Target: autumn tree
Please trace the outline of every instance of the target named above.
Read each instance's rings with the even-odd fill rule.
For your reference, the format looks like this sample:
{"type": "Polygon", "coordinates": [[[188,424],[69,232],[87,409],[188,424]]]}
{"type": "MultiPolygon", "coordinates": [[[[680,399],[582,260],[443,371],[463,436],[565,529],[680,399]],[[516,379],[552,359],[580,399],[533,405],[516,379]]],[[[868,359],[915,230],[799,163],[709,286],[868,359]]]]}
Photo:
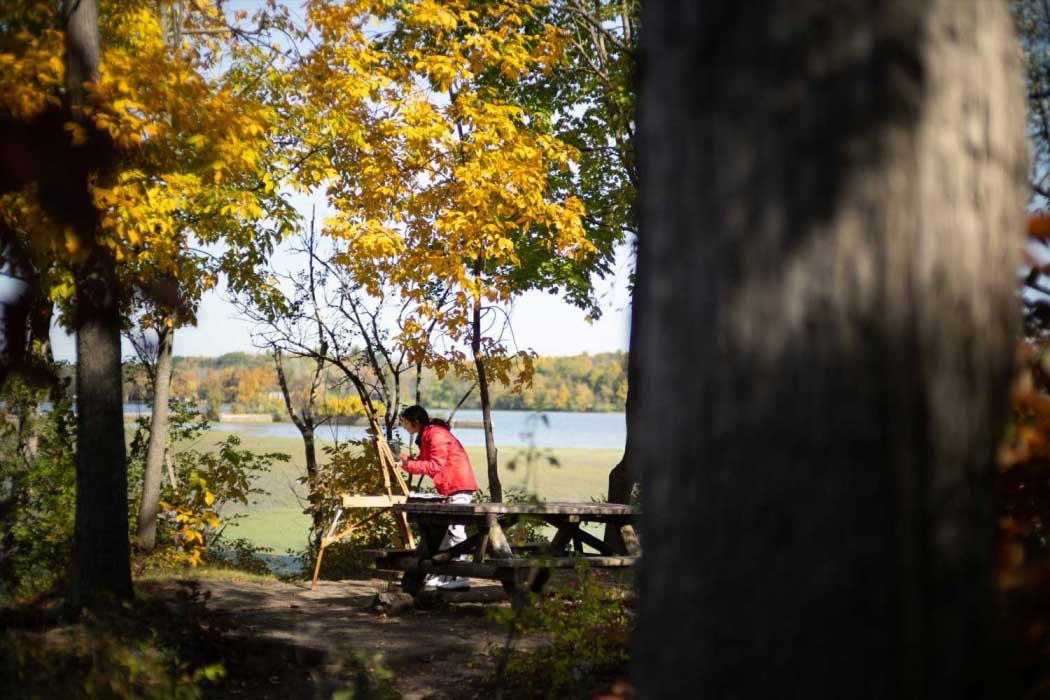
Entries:
{"type": "MultiPolygon", "coordinates": [[[[338,388],[351,393],[362,413],[375,417],[387,440],[392,439],[398,424],[405,379],[416,367],[409,345],[393,341],[412,319],[413,306],[379,283],[373,286],[373,294],[363,289],[338,259],[346,252],[319,235],[312,222],[286,247],[283,259],[292,269],[282,269],[274,263],[270,268],[271,284],[282,293],[269,296],[278,302],[263,305],[243,296],[237,302],[244,316],[256,322],[255,343],[273,353],[273,362],[287,413],[303,438],[306,458],[306,478],[314,519],[314,532],[319,536],[324,526],[324,511],[316,500],[327,492],[319,480],[314,435],[317,427],[329,419],[325,414],[332,405],[321,402],[320,391],[338,388]],[[311,371],[294,387],[284,364],[286,355],[310,363],[311,371]]],[[[433,337],[425,333],[414,347],[426,357],[433,337]]]]}
{"type": "MultiPolygon", "coordinates": [[[[554,83],[558,104],[562,106],[563,138],[577,147],[582,155],[579,173],[572,183],[581,194],[589,213],[584,221],[592,240],[602,241],[606,252],[598,261],[600,265],[591,274],[608,274],[613,245],[635,241],[638,233],[637,194],[639,188],[636,156],[635,113],[640,5],[640,0],[612,0],[586,3],[581,0],[564,0],[559,9],[572,31],[568,65],[554,76],[565,76],[554,83]]],[[[636,479],[633,473],[631,432],[628,428],[623,457],[609,473],[607,500],[616,503],[629,503],[636,479]]],[[[612,538],[616,534],[611,528],[606,536],[612,538]]]]}
{"type": "MultiPolygon", "coordinates": [[[[383,281],[418,309],[418,320],[403,331],[400,340],[409,345],[436,318],[446,336],[470,351],[477,373],[484,411],[488,411],[485,383],[509,380],[515,358],[527,365],[529,357],[481,334],[485,308],[507,304],[521,289],[514,279],[529,251],[543,251],[549,264],[589,256],[595,247],[584,235],[582,201],[555,188],[556,173],[570,170],[578,155],[555,135],[541,116],[504,98],[504,83],[529,80],[554,66],[566,39],[559,28],[533,20],[540,3],[455,1],[439,3],[432,0],[397,4],[365,1],[340,3],[316,0],[307,4],[308,21],[320,40],[305,65],[302,79],[311,113],[304,116],[324,138],[312,141],[304,179],[326,184],[329,202],[336,214],[327,222],[326,234],[347,248],[341,260],[362,288],[374,292],[383,281]],[[434,287],[447,290],[453,313],[446,313],[434,304],[434,287]]],[[[486,434],[490,494],[501,497],[489,417],[486,434]]]]}
{"type": "Polygon", "coordinates": [[[128,59],[152,61],[155,71],[168,77],[159,81],[129,64],[126,68],[130,91],[156,135],[141,147],[136,170],[126,169],[115,187],[102,192],[103,201],[114,205],[113,225],[140,246],[130,258],[129,270],[138,284],[147,328],[156,331],[158,354],[153,394],[154,405],[137,532],[137,544],[148,551],[154,545],[161,469],[168,444],[166,425],[174,331],[178,326],[193,325],[200,297],[224,275],[235,290],[259,289],[253,273],[295,215],[277,190],[280,176],[270,155],[276,112],[261,101],[255,85],[268,79],[270,68],[245,31],[232,26],[220,6],[202,2],[189,8],[165,1],[156,12],[144,5],[127,19],[137,23],[137,41],[128,42],[128,59]],[[191,246],[222,245],[218,254],[191,246]]]}
{"type": "MultiPolygon", "coordinates": [[[[590,318],[599,318],[603,310],[594,285],[611,274],[617,248],[634,244],[638,231],[636,202],[638,178],[635,150],[635,89],[638,55],[640,0],[553,0],[535,5],[537,19],[560,28],[566,36],[560,58],[552,68],[527,80],[503,82],[504,97],[550,124],[553,134],[576,149],[578,156],[574,168],[557,173],[552,181],[557,191],[578,196],[586,208],[582,223],[593,247],[589,254],[554,265],[543,250],[531,258],[525,250],[520,254],[526,262],[520,266],[516,278],[528,288],[539,287],[562,294],[567,301],[587,312],[590,318]]],[[[629,431],[622,460],[609,472],[608,500],[627,503],[635,481],[630,466],[631,444],[629,431]]]]}
{"type": "Polygon", "coordinates": [[[1013,0],[1010,5],[1017,23],[1025,59],[1025,73],[1028,102],[1028,129],[1033,149],[1033,159],[1029,176],[1031,184],[1030,208],[1036,211],[1029,227],[1029,241],[1026,273],[1024,278],[1026,289],[1022,297],[1025,308],[1025,332],[1031,338],[1045,336],[1050,325],[1050,283],[1047,276],[1050,271],[1050,216],[1050,180],[1048,175],[1050,163],[1050,54],[1050,4],[1041,0],[1013,0]]]}
{"type": "Polygon", "coordinates": [[[319,305],[318,299],[327,276],[316,252],[316,234],[312,220],[310,229],[300,234],[301,246],[292,244],[292,252],[297,250],[305,255],[305,268],[295,273],[287,273],[271,268],[271,280],[293,290],[291,302],[287,305],[281,299],[276,303],[260,305],[249,297],[239,298],[238,303],[244,315],[256,322],[255,340],[270,352],[286,413],[301,435],[304,447],[307,492],[313,522],[312,535],[318,542],[325,528],[324,513],[320,500],[322,491],[318,467],[315,432],[325,421],[320,395],[326,384],[326,363],[328,359],[329,342],[325,324],[325,309],[319,305]],[[305,381],[293,386],[285,361],[286,354],[307,359],[312,365],[305,381]]]}
{"type": "MultiPolygon", "coordinates": [[[[65,318],[76,327],[95,303],[117,303],[116,328],[131,315],[130,300],[144,300],[156,328],[191,323],[200,296],[222,277],[236,290],[259,289],[255,272],[296,215],[279,190],[286,165],[273,155],[278,113],[261,99],[277,71],[270,41],[233,25],[217,2],[193,2],[191,12],[175,13],[171,2],[134,1],[102,4],[101,31],[107,48],[96,78],[86,85],[82,119],[69,133],[75,143],[97,130],[125,154],[105,176],[93,179],[88,201],[98,213],[97,235],[36,235],[42,231],[62,231],[47,219],[43,193],[25,189],[6,195],[2,203],[6,221],[55,271],[46,281],[48,299],[59,300],[65,318]],[[86,265],[99,253],[114,261],[110,279],[98,267],[88,276],[86,265]],[[86,289],[88,278],[100,280],[96,292],[75,299],[74,290],[86,289]]],[[[45,113],[61,94],[61,37],[47,26],[55,11],[42,2],[37,7],[39,32],[23,32],[3,58],[7,69],[0,78],[5,105],[29,115],[45,113]]],[[[140,541],[148,545],[157,504],[144,503],[140,541]]],[[[277,9],[267,14],[267,26],[284,27],[284,16],[277,9]]],[[[162,421],[155,421],[159,446],[163,441],[162,421]]]]}
{"type": "Polygon", "coordinates": [[[757,698],[775,694],[794,697],[986,697],[1003,695],[989,684],[988,623],[993,455],[1003,422],[1019,317],[1015,271],[1022,242],[1028,188],[1021,58],[1006,4],[976,0],[903,0],[892,2],[695,3],[668,1],[647,4],[642,20],[644,64],[640,105],[641,233],[630,359],[631,421],[642,478],[645,546],[634,662],[639,696],[757,698]]]}
{"type": "MultiPolygon", "coordinates": [[[[76,290],[77,418],[78,443],[76,453],[77,489],[73,558],[73,602],[77,605],[96,606],[108,597],[125,598],[131,597],[130,556],[127,534],[127,472],[123,428],[120,355],[120,287],[112,254],[98,239],[99,216],[93,207],[84,207],[85,216],[74,224],[68,246],[74,254],[73,275],[76,290]]],[[[99,81],[100,42],[98,4],[93,0],[62,3],[65,26],[65,81],[64,106],[73,125],[87,131],[85,84],[99,81]]],[[[85,178],[82,196],[88,196],[85,178]]]]}
{"type": "Polygon", "coordinates": [[[131,339],[135,352],[147,373],[151,396],[150,436],[147,447],[136,534],[136,544],[147,551],[153,548],[155,544],[161,477],[168,450],[168,411],[173,363],[174,328],[162,322],[156,329],[155,340],[144,332],[133,335],[131,339]]]}

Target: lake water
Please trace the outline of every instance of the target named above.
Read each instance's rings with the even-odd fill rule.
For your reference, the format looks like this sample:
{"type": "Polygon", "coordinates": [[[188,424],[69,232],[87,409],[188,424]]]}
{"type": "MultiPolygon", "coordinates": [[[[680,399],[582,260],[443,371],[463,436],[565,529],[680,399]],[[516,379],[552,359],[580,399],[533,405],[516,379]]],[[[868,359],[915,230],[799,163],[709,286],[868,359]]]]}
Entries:
{"type": "MultiPolygon", "coordinates": [[[[626,436],[625,413],[501,411],[492,411],[494,436],[497,447],[581,448],[586,449],[623,449],[626,436]]],[[[259,423],[225,423],[213,422],[210,427],[217,431],[267,437],[300,438],[300,434],[291,422],[259,423]]],[[[362,439],[366,434],[364,426],[326,425],[317,429],[316,438],[322,440],[362,439]]],[[[468,427],[453,425],[453,431],[464,446],[484,446],[484,433],[481,427],[468,427]]],[[[463,409],[457,412],[454,420],[481,423],[482,415],[480,410],[463,409]]],[[[150,406],[138,404],[124,404],[125,416],[139,414],[149,416],[150,406]]],[[[435,417],[445,417],[448,413],[439,409],[434,412],[435,417]]],[[[407,434],[399,429],[401,440],[407,439],[407,434]]],[[[224,406],[221,410],[229,413],[229,408],[224,406]]]]}
{"type": "MultiPolygon", "coordinates": [[[[529,446],[555,448],[623,449],[626,433],[625,417],[623,413],[609,413],[493,411],[493,427],[495,442],[498,447],[525,447],[529,446]]],[[[253,424],[213,423],[211,427],[215,430],[255,436],[300,438],[300,434],[292,423],[253,424]]],[[[364,426],[323,426],[315,433],[319,439],[340,440],[363,438],[366,434],[364,426]]],[[[482,428],[454,426],[452,431],[465,446],[484,446],[484,432],[482,428]]],[[[480,410],[460,410],[455,417],[455,421],[476,421],[480,424],[482,418],[480,410]]],[[[403,430],[398,430],[403,441],[408,437],[403,430]]],[[[436,415],[443,416],[442,412],[436,410],[436,415]]]]}

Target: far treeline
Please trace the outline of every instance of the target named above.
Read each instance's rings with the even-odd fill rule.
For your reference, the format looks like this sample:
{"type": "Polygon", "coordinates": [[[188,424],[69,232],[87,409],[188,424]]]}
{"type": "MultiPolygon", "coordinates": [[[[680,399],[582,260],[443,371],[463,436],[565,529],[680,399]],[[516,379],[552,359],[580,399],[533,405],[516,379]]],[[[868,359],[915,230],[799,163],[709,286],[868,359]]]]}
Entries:
{"type": "MultiPolygon", "coordinates": [[[[627,391],[627,352],[605,353],[533,358],[531,381],[517,391],[514,387],[495,386],[491,390],[492,408],[501,410],[612,412],[624,410],[627,391]]],[[[272,355],[235,352],[216,357],[175,357],[171,386],[172,398],[201,405],[208,412],[216,415],[223,404],[236,412],[273,413],[278,419],[288,420],[272,355]]],[[[402,388],[404,406],[418,401],[430,409],[480,408],[481,404],[475,384],[471,379],[450,373],[441,378],[433,369],[423,369],[418,382],[418,391],[414,380],[402,388]]],[[[325,413],[336,415],[362,415],[363,407],[354,387],[346,385],[334,371],[324,377],[321,393],[325,413]]],[[[153,398],[149,372],[140,362],[126,364],[124,374],[124,395],[128,403],[151,403],[153,398]]],[[[305,358],[284,359],[284,369],[294,398],[299,387],[306,387],[314,364],[305,358]]]]}

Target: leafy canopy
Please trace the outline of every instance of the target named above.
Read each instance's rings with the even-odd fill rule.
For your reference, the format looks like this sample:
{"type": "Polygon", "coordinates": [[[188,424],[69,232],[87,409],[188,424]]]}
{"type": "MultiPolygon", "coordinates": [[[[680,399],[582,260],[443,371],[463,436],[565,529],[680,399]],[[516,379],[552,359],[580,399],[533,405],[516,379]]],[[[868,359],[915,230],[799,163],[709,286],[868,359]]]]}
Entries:
{"type": "Polygon", "coordinates": [[[578,152],[552,134],[547,120],[504,98],[508,84],[527,82],[554,70],[565,46],[566,32],[536,18],[544,3],[509,0],[488,3],[471,0],[401,2],[315,0],[306,4],[309,26],[321,38],[296,81],[303,87],[303,118],[316,140],[304,144],[303,184],[324,186],[334,214],[326,223],[325,233],[343,245],[335,260],[350,270],[358,284],[377,295],[386,282],[420,310],[417,323],[406,325],[402,335],[408,343],[435,319],[454,342],[468,337],[474,304],[505,304],[532,283],[513,274],[531,261],[522,251],[541,251],[546,260],[579,261],[594,252],[582,223],[585,212],[581,199],[553,187],[555,177],[576,167],[578,152]],[[445,307],[435,301],[440,298],[453,302],[445,307]]]}

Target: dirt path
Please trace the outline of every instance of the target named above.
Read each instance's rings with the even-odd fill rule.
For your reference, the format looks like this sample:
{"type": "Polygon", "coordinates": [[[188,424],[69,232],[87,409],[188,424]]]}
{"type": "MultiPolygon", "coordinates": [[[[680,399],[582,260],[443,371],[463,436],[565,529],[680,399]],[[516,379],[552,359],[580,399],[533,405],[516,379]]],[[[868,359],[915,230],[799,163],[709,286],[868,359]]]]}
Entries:
{"type": "Polygon", "coordinates": [[[199,587],[200,595],[207,595],[205,625],[220,633],[229,677],[208,696],[294,699],[331,698],[334,691],[350,686],[357,666],[352,659],[380,659],[380,666],[393,672],[394,689],[406,700],[448,700],[486,696],[481,686],[485,673],[495,667],[497,651],[504,647],[507,630],[486,617],[488,608],[509,605],[500,584],[476,579],[470,591],[436,594],[428,598],[430,606],[383,613],[372,608],[377,593],[390,589],[389,579],[374,578],[339,582],[319,581],[314,591],[305,583],[205,580],[139,584],[166,598],[199,587]]]}

